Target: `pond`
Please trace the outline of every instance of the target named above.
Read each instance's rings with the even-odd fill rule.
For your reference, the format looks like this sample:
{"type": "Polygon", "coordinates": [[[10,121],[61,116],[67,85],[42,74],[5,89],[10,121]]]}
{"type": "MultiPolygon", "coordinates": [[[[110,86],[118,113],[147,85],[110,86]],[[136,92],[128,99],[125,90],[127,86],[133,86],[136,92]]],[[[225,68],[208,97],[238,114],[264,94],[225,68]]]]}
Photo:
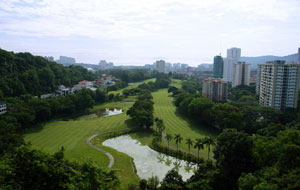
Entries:
{"type": "Polygon", "coordinates": [[[132,138],[128,135],[124,135],[118,137],[106,140],[103,143],[103,145],[113,148],[121,152],[125,153],[134,158],[134,163],[136,167],[138,176],[142,179],[147,179],[153,176],[157,176],[161,181],[165,176],[168,171],[174,168],[178,170],[179,174],[183,177],[183,181],[189,178],[194,174],[193,170],[197,167],[196,166],[185,161],[174,158],[158,152],[154,150],[147,146],[143,146],[140,142],[132,138]]]}
{"type": "Polygon", "coordinates": [[[115,115],[120,114],[124,111],[122,109],[114,108],[106,108],[104,109],[98,109],[94,111],[87,115],[82,116],[75,119],[76,120],[80,120],[91,119],[99,117],[103,117],[115,115]]]}
{"type": "Polygon", "coordinates": [[[114,115],[120,114],[122,113],[122,109],[112,108],[107,108],[103,109],[99,109],[94,111],[93,113],[96,114],[97,117],[109,116],[114,115]]]}

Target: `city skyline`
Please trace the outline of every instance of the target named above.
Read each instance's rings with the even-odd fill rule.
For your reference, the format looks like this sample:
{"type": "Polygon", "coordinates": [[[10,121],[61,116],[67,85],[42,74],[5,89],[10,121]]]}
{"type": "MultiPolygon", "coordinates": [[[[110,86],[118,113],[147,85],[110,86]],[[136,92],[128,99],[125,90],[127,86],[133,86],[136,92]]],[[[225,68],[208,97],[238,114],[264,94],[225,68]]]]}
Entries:
{"type": "Polygon", "coordinates": [[[152,1],[144,0],[140,1],[134,0],[119,1],[115,0],[105,1],[99,1],[91,0],[82,2],[65,0],[44,0],[40,1],[28,0],[18,1],[20,0],[8,1],[0,1],[0,14],[1,18],[0,29],[0,48],[17,52],[29,52],[35,55],[52,56],[56,59],[60,56],[74,57],[78,63],[85,63],[98,64],[99,60],[108,60],[113,62],[117,65],[140,65],[149,64],[162,59],[173,63],[180,62],[195,66],[202,63],[213,63],[213,57],[221,52],[225,57],[227,48],[238,47],[243,50],[243,56],[253,56],[270,55],[283,56],[295,53],[300,45],[300,19],[300,1],[294,0],[239,1],[235,0],[226,1],[216,0],[200,2],[194,0],[188,1],[170,0],[152,1]]]}

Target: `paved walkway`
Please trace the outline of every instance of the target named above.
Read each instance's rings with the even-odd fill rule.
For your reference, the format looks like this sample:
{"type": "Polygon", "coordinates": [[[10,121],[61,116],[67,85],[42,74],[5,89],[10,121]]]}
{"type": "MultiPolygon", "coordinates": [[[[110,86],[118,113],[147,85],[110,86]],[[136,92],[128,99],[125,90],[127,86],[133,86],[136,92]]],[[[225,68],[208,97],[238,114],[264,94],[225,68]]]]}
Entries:
{"type": "Polygon", "coordinates": [[[109,131],[97,133],[88,138],[86,142],[87,142],[88,145],[97,150],[104,153],[109,159],[110,160],[109,163],[108,168],[112,168],[112,167],[114,163],[114,157],[108,152],[98,147],[91,143],[91,140],[97,136],[105,134],[114,132],[118,132],[122,131],[129,130],[129,128],[125,128],[121,129],[111,130],[109,131]]]}

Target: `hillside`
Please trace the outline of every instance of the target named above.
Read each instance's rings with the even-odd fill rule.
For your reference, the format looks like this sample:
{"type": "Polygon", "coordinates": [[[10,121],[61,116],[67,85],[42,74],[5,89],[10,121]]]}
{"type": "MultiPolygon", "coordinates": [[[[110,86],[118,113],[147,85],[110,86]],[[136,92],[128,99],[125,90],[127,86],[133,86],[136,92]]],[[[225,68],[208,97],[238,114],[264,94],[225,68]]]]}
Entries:
{"type": "Polygon", "coordinates": [[[241,57],[241,61],[245,61],[246,63],[251,64],[252,69],[256,69],[257,68],[257,64],[262,64],[268,62],[266,61],[280,60],[284,60],[288,62],[291,61],[297,61],[297,54],[290,54],[292,55],[282,56],[283,57],[278,56],[268,55],[264,56],[252,57],[241,57]]]}
{"type": "Polygon", "coordinates": [[[19,53],[9,52],[0,48],[0,100],[3,96],[5,97],[18,96],[24,94],[38,95],[53,92],[57,87],[57,86],[62,84],[66,86],[71,86],[82,80],[91,80],[95,78],[94,74],[91,73],[86,69],[81,66],[74,66],[64,67],[63,65],[53,62],[48,61],[42,57],[38,56],[34,56],[29,53],[19,53]]]}

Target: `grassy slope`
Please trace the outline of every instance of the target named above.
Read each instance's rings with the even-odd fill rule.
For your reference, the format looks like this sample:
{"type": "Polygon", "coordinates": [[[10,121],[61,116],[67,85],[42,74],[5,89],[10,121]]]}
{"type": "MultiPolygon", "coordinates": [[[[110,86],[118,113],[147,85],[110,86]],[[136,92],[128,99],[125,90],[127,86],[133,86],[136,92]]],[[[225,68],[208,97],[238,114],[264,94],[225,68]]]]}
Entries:
{"type": "MultiPolygon", "coordinates": [[[[105,131],[127,127],[125,122],[128,118],[124,111],[122,114],[113,116],[92,119],[82,120],[56,121],[52,121],[46,124],[40,131],[31,133],[25,135],[25,139],[27,142],[31,142],[33,147],[51,153],[58,151],[63,145],[66,150],[65,154],[68,159],[81,162],[88,159],[95,161],[100,166],[107,167],[109,160],[105,155],[90,147],[86,143],[87,138],[95,133],[105,131]]],[[[112,168],[120,170],[119,174],[121,178],[122,185],[124,189],[130,183],[137,183],[137,177],[132,172],[130,161],[130,157],[124,154],[107,147],[102,146],[100,147],[110,152],[115,157],[115,164],[112,168]]],[[[127,110],[133,103],[113,102],[97,106],[93,109],[112,107],[118,107],[127,110]]]]}
{"type": "Polygon", "coordinates": [[[148,79],[140,82],[133,83],[129,83],[127,87],[124,88],[117,91],[112,91],[108,93],[115,93],[113,94],[122,93],[123,90],[127,90],[132,89],[137,87],[141,84],[151,82],[149,81],[155,82],[155,78],[150,78],[152,79],[148,79]]]}
{"type": "MultiPolygon", "coordinates": [[[[154,102],[154,116],[163,119],[166,127],[166,133],[170,133],[174,136],[179,133],[183,138],[183,140],[179,146],[179,147],[183,148],[188,149],[188,147],[185,142],[186,139],[190,137],[194,140],[197,138],[203,138],[206,136],[210,136],[214,137],[218,134],[213,130],[209,129],[192,122],[187,119],[182,117],[176,113],[176,108],[173,103],[173,99],[167,91],[167,89],[162,89],[152,93],[154,102]]],[[[150,144],[152,138],[150,134],[144,133],[140,133],[136,134],[131,134],[131,137],[136,139],[140,141],[144,144],[150,144]]],[[[174,86],[181,89],[181,80],[172,80],[171,86],[174,86]]],[[[207,154],[207,150],[206,146],[205,149],[199,151],[202,153],[207,154]]],[[[174,139],[171,143],[176,146],[174,139]]],[[[196,149],[190,149],[196,151],[196,149]]]]}
{"type": "MultiPolygon", "coordinates": [[[[153,93],[152,93],[154,100],[154,113],[155,117],[158,117],[164,120],[164,123],[166,127],[166,133],[170,133],[174,136],[179,133],[183,138],[183,142],[178,146],[182,148],[188,149],[188,147],[184,141],[188,138],[192,138],[193,140],[197,138],[203,138],[206,136],[216,136],[215,132],[207,128],[198,125],[186,119],[183,119],[181,116],[176,113],[176,108],[173,103],[173,98],[169,96],[171,94],[168,94],[167,89],[162,89],[158,91],[153,93]]],[[[206,147],[205,149],[200,151],[200,152],[204,153],[208,153],[206,147]]],[[[171,143],[171,144],[176,145],[174,139],[171,143]]]]}

